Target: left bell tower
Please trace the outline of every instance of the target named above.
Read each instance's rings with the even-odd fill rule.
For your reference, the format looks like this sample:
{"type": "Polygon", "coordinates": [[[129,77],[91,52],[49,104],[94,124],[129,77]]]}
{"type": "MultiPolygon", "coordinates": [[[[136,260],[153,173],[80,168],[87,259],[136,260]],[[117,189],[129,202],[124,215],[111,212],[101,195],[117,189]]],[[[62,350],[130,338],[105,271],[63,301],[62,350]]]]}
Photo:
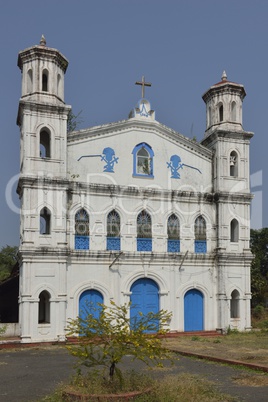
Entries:
{"type": "Polygon", "coordinates": [[[68,66],[68,61],[58,50],[47,47],[45,38],[42,34],[40,44],[26,49],[20,52],[18,56],[18,66],[22,73],[22,91],[19,106],[17,121],[21,131],[21,149],[20,168],[21,174],[35,174],[39,172],[45,175],[50,174],[62,177],[66,175],[67,118],[71,107],[65,104],[64,99],[64,76],[68,66]]]}
{"type": "Polygon", "coordinates": [[[30,342],[34,339],[40,339],[47,340],[64,338],[64,327],[60,326],[58,317],[64,317],[66,307],[66,282],[64,269],[66,265],[68,242],[66,209],[68,188],[67,171],[67,122],[71,107],[64,103],[64,77],[68,64],[67,59],[56,49],[47,47],[45,39],[43,35],[39,44],[19,52],[18,65],[22,74],[22,91],[18,110],[17,123],[20,128],[20,176],[17,189],[20,199],[20,217],[19,278],[19,311],[22,342],[30,342]]]}
{"type": "Polygon", "coordinates": [[[18,110],[17,123],[20,128],[20,176],[17,190],[21,203],[21,223],[20,227],[21,251],[25,248],[56,247],[66,247],[66,218],[65,214],[67,195],[67,122],[71,107],[64,102],[64,78],[68,65],[67,59],[56,49],[47,47],[45,36],[41,36],[40,44],[19,52],[18,59],[18,65],[22,74],[22,91],[18,110]]]}

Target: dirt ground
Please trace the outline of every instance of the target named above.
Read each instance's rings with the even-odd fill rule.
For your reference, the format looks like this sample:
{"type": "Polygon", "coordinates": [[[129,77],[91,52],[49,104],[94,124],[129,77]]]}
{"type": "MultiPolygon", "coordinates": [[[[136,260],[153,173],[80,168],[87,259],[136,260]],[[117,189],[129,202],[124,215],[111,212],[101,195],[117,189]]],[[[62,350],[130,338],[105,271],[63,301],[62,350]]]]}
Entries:
{"type": "Polygon", "coordinates": [[[258,364],[268,367],[268,331],[253,331],[255,332],[241,333],[232,333],[228,335],[223,335],[210,337],[198,336],[194,335],[180,336],[174,338],[170,338],[163,341],[163,345],[179,351],[194,353],[226,359],[236,360],[248,363],[258,364]]]}

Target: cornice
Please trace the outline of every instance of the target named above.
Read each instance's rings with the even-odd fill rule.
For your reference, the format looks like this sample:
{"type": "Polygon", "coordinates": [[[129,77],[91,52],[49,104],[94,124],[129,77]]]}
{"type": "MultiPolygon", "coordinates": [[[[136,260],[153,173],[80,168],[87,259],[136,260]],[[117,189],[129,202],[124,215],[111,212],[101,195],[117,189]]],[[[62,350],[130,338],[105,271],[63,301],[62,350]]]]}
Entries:
{"type": "Polygon", "coordinates": [[[49,59],[53,61],[59,65],[65,73],[67,69],[69,63],[67,59],[61,52],[56,49],[43,46],[36,45],[36,46],[31,47],[19,52],[17,65],[22,71],[23,67],[23,64],[29,61],[40,59],[49,59]]]}
{"type": "MultiPolygon", "coordinates": [[[[51,95],[52,98],[57,98],[57,101],[61,102],[59,103],[50,103],[31,100],[21,98],[19,103],[19,107],[17,117],[17,125],[21,127],[22,117],[25,113],[40,112],[53,114],[59,116],[59,115],[67,117],[71,108],[71,106],[66,104],[59,100],[55,95],[51,95]]],[[[41,94],[45,96],[47,96],[47,94],[41,93],[41,92],[37,94],[41,94]]]]}
{"type": "Polygon", "coordinates": [[[244,141],[250,141],[250,139],[254,136],[254,132],[243,131],[227,130],[223,130],[219,128],[214,128],[216,129],[209,134],[207,134],[207,137],[202,140],[201,144],[205,146],[209,146],[211,143],[216,141],[219,139],[230,139],[244,141]]]}
{"type": "Polygon", "coordinates": [[[20,264],[27,262],[33,263],[46,261],[55,263],[82,264],[107,265],[107,269],[115,270],[120,269],[120,266],[133,264],[133,266],[142,264],[155,264],[160,266],[164,263],[168,263],[172,270],[179,269],[182,263],[184,268],[190,267],[194,264],[197,269],[209,265],[214,265],[216,260],[219,265],[226,267],[233,263],[238,263],[243,264],[246,262],[250,263],[253,257],[249,249],[242,253],[234,253],[220,252],[216,250],[210,253],[202,254],[188,252],[186,258],[184,253],[150,252],[110,251],[102,250],[104,251],[78,250],[67,248],[62,249],[50,247],[25,248],[22,246],[19,251],[18,258],[20,264]],[[112,263],[120,254],[120,258],[117,259],[116,264],[112,265],[112,263]]]}
{"type": "Polygon", "coordinates": [[[192,253],[188,253],[185,259],[185,253],[150,252],[108,251],[77,250],[68,248],[41,247],[31,248],[25,248],[22,246],[19,251],[18,256],[20,264],[24,262],[42,262],[45,260],[57,263],[67,262],[73,264],[77,263],[82,264],[107,264],[107,269],[120,253],[120,258],[117,260],[116,265],[113,265],[113,271],[119,265],[138,264],[142,261],[144,264],[155,262],[161,264],[168,261],[172,267],[179,266],[183,260],[184,266],[199,262],[203,264],[210,262],[212,263],[215,259],[215,253],[200,254],[192,253]]]}
{"type": "Polygon", "coordinates": [[[21,195],[23,191],[24,188],[39,189],[49,188],[52,189],[62,189],[63,191],[67,191],[69,187],[69,180],[61,177],[55,177],[53,178],[41,176],[40,177],[32,175],[33,176],[27,176],[21,175],[18,182],[17,188],[16,190],[17,194],[21,195]]]}
{"type": "Polygon", "coordinates": [[[246,92],[243,85],[235,83],[228,81],[223,81],[219,83],[212,86],[202,95],[202,99],[203,99],[205,103],[210,99],[220,94],[224,95],[229,94],[233,94],[235,93],[240,95],[242,100],[243,100],[246,95],[246,92]]]}
{"type": "Polygon", "coordinates": [[[250,203],[253,198],[252,193],[232,193],[228,192],[206,193],[181,190],[155,189],[155,188],[128,186],[79,182],[58,177],[53,178],[49,177],[25,176],[21,176],[19,180],[17,191],[19,195],[26,187],[41,189],[45,187],[53,189],[61,189],[72,194],[80,194],[82,191],[86,193],[118,196],[130,196],[144,199],[149,198],[174,200],[179,199],[190,203],[193,202],[220,203],[227,203],[231,202],[240,203],[250,203]]]}
{"type": "Polygon", "coordinates": [[[253,259],[254,258],[252,253],[250,249],[246,249],[243,253],[228,253],[224,251],[218,250],[216,250],[216,257],[218,264],[222,265],[224,268],[232,263],[232,262],[238,264],[236,263],[243,265],[245,261],[246,262],[250,263],[253,259]]]}
{"type": "Polygon", "coordinates": [[[254,197],[254,195],[250,193],[242,193],[222,192],[217,192],[215,193],[214,194],[214,202],[217,203],[227,203],[231,202],[238,203],[246,203],[250,204],[252,200],[254,197]]]}

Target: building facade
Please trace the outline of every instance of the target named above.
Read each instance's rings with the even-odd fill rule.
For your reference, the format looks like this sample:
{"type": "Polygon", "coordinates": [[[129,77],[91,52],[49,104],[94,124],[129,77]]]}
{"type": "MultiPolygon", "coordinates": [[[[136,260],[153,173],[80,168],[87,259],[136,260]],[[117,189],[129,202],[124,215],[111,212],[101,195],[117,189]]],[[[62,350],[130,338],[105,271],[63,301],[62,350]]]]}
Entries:
{"type": "Polygon", "coordinates": [[[250,314],[250,266],[252,257],[249,249],[250,221],[249,144],[253,133],[244,131],[242,124],[242,104],[245,94],[244,86],[228,81],[225,72],[220,82],[212,86],[202,97],[206,105],[207,127],[201,143],[191,140],[158,122],[148,100],[143,96],[126,120],[67,133],[67,121],[72,107],[64,103],[64,77],[69,62],[58,50],[48,47],[43,36],[40,44],[21,51],[18,58],[18,65],[22,73],[22,90],[17,119],[21,134],[20,178],[17,191],[21,201],[19,307],[21,342],[64,340],[67,320],[80,314],[86,303],[96,307],[99,302],[109,305],[110,301],[121,304],[131,301],[130,316],[134,316],[139,311],[145,312],[164,309],[172,312],[170,331],[202,331],[232,328],[247,330],[251,329],[250,314]]]}

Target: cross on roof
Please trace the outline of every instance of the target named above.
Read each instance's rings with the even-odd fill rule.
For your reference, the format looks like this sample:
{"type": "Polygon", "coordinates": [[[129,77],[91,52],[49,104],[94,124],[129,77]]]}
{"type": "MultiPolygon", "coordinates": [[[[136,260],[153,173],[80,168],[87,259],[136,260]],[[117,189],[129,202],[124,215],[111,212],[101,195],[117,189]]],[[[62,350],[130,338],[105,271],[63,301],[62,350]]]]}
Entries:
{"type": "Polygon", "coordinates": [[[145,89],[145,85],[146,86],[150,87],[152,84],[147,82],[145,82],[145,79],[143,75],[142,77],[142,81],[138,81],[134,84],[137,85],[141,85],[142,87],[142,98],[144,98],[145,89]]]}

